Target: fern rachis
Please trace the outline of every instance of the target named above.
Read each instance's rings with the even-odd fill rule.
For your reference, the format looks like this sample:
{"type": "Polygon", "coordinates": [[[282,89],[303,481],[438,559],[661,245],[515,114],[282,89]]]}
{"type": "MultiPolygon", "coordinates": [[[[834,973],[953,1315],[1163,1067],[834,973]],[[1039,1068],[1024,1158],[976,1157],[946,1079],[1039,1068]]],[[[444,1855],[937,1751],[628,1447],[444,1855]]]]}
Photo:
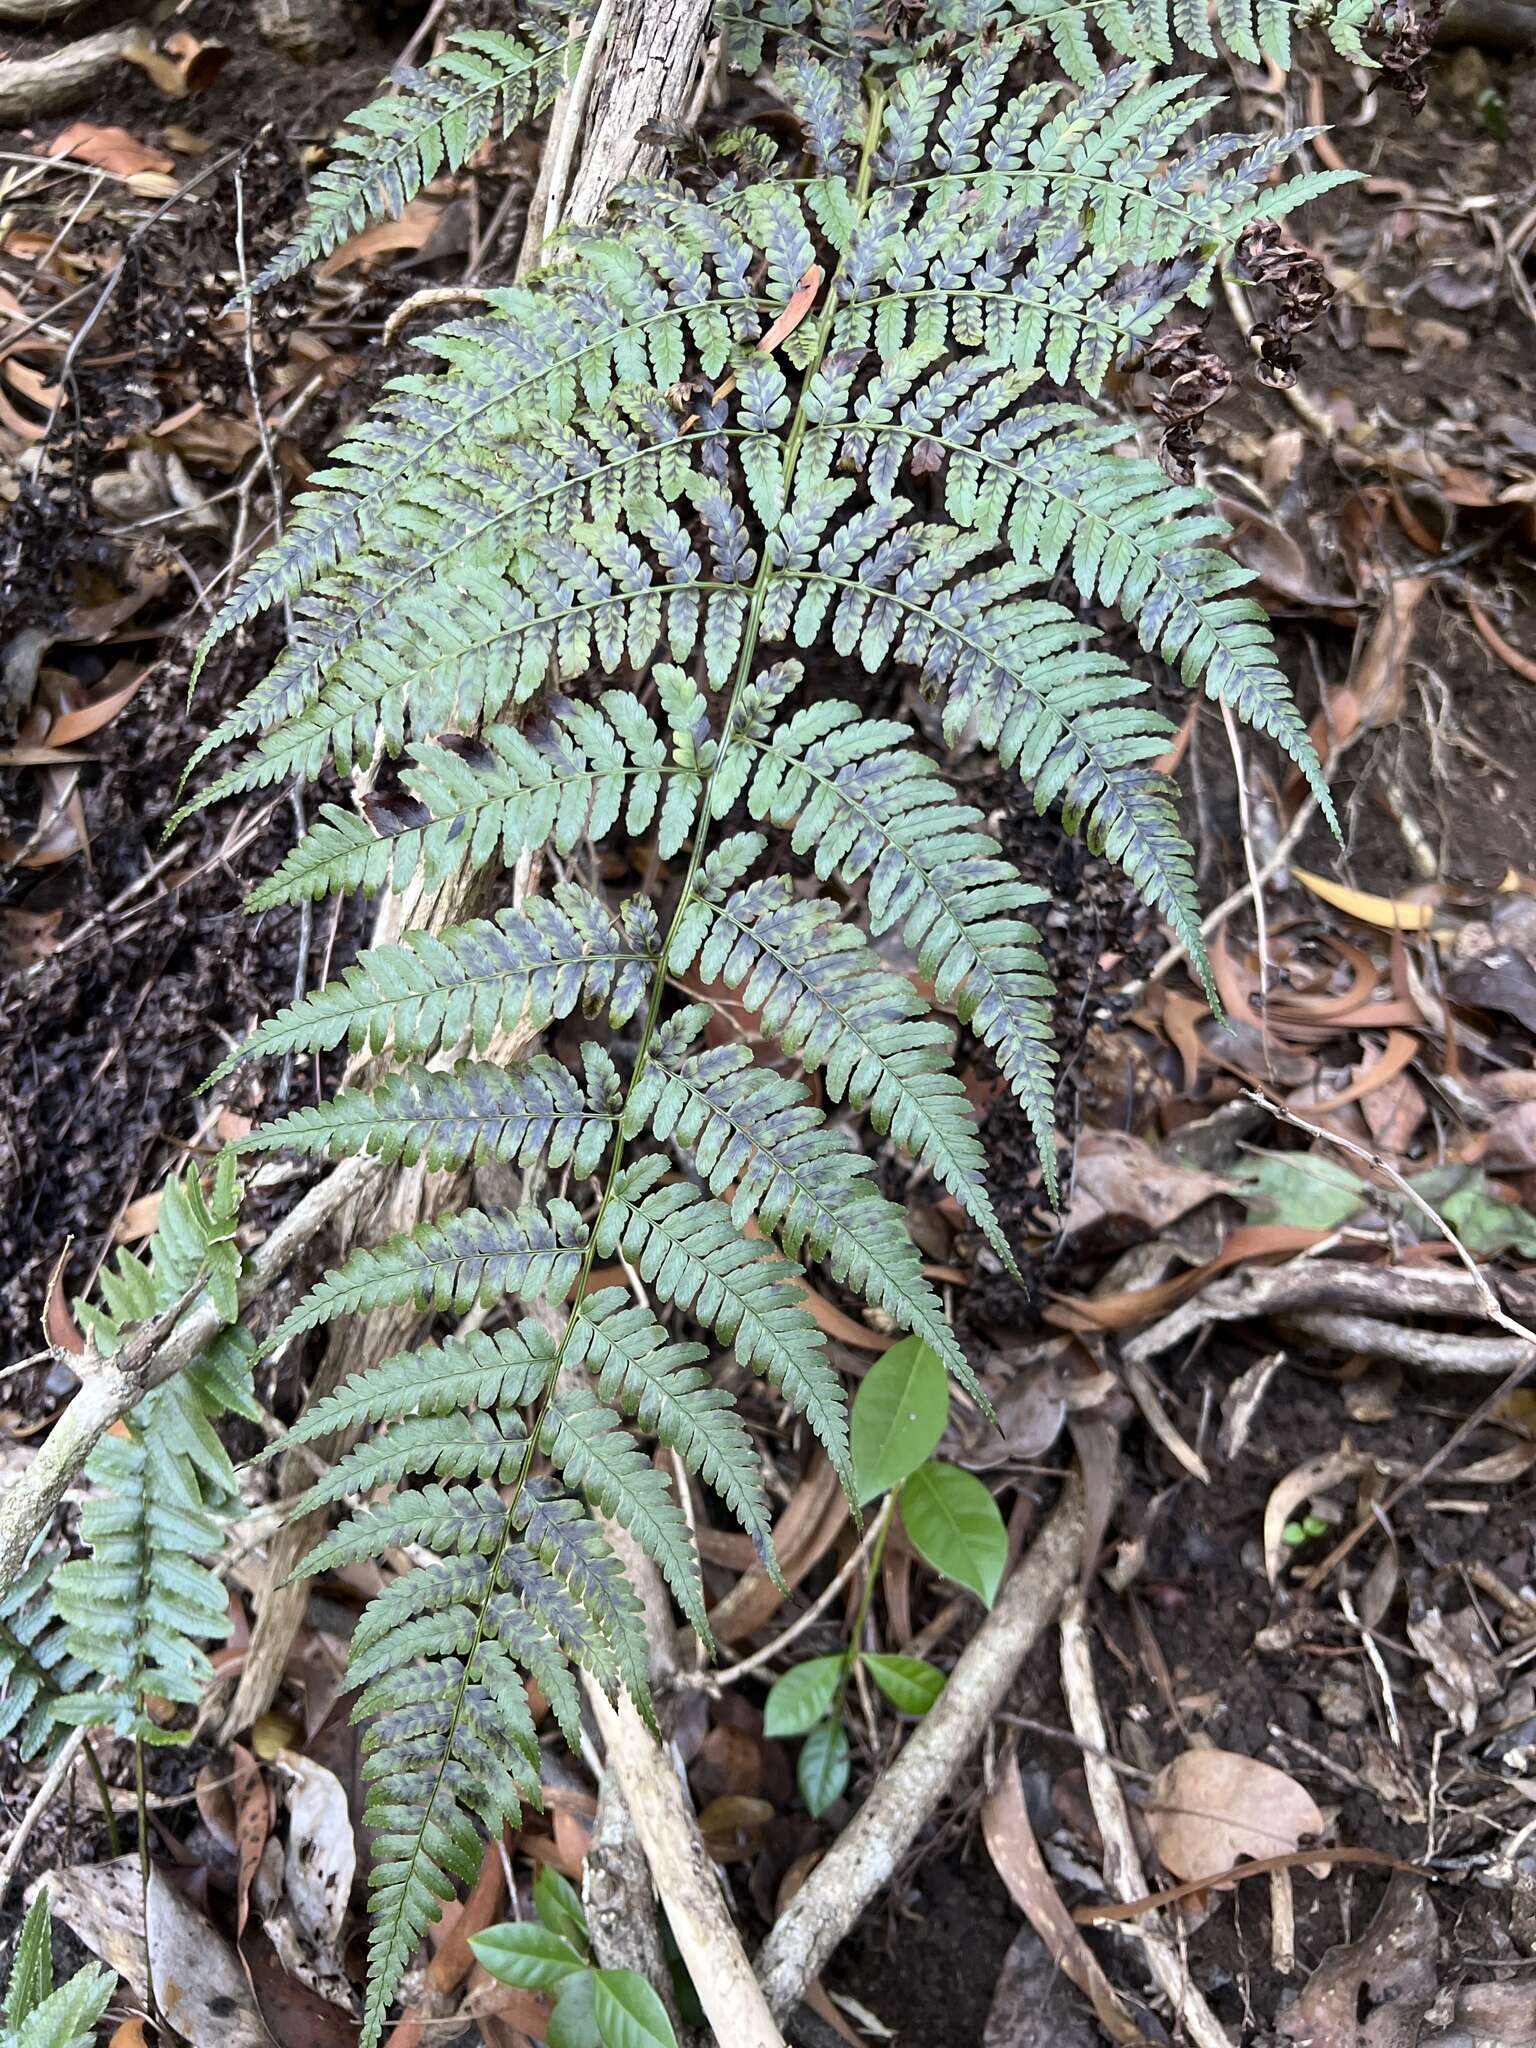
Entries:
{"type": "MultiPolygon", "coordinates": [[[[1055,47],[1076,86],[1013,84],[1024,9],[963,5],[990,34],[871,54],[859,1],[824,11],[818,37],[771,31],[778,87],[803,124],[812,176],[779,178],[758,159],[704,200],[665,182],[621,193],[619,231],[575,237],[560,263],[434,339],[437,375],[402,379],[342,447],[276,551],[245,578],[210,638],[286,598],[299,626],[271,675],[204,743],[255,742],[199,799],[399,757],[399,788],[325,811],[252,905],[447,878],[621,835],[649,842],[651,886],[617,904],[573,881],[524,908],[380,947],[264,1027],[231,1060],[348,1043],[415,1064],[269,1124],[246,1145],[572,1174],[549,1200],[465,1210],[349,1257],[294,1309],[272,1341],[390,1302],[463,1311],[514,1295],[539,1307],[517,1324],[431,1341],[356,1375],[293,1433],[370,1432],[302,1505],[376,1495],[312,1555],[310,1569],[419,1544],[437,1555],[379,1597],[355,1646],[378,1850],[367,2037],[371,2043],[440,1898],[478,1866],[474,1821],[495,1831],[540,1795],[521,1669],[572,1724],[571,1662],[646,1702],[645,1642],[632,1592],[589,1507],[628,1528],[702,1635],[708,1627],[688,1524],[630,1432],[656,1436],[718,1495],[772,1564],[767,1508],[751,1437],[669,1312],[713,1332],[801,1414],[849,1484],[846,1406],[792,1261],[815,1261],[981,1392],[895,1205],[803,1080],[702,1040],[708,1010],[674,995],[730,991],[829,1100],[866,1117],[943,1185],[1005,1262],[976,1125],[926,989],[989,1049],[1030,1120],[1054,1192],[1048,976],[1029,913],[1041,902],[905,727],[819,692],[818,653],[914,670],[950,741],[967,731],[1114,860],[1202,961],[1192,874],[1143,681],[1042,585],[1058,571],[1317,776],[1305,735],[1209,498],[1121,452],[1123,426],[1051,394],[1073,380],[1087,396],[1186,292],[1198,300],[1244,228],[1326,188],[1328,177],[1273,182],[1287,142],[1187,141],[1216,102],[1193,82],[1102,70],[1079,16],[1137,58],[1158,26],[1112,6],[1048,10],[1055,47]],[[583,1040],[581,1076],[549,1052],[501,1062],[496,1034],[577,1015],[609,1023],[583,1040]],[[880,957],[862,928],[904,942],[925,988],[880,957]],[[638,1295],[591,1286],[598,1262],[619,1258],[638,1295]],[[792,880],[770,829],[812,873],[792,880]]],[[[1272,0],[1226,0],[1235,33],[1272,49],[1281,17],[1272,0]]],[[[1180,39],[1204,50],[1205,24],[1173,10],[1180,39]]]]}

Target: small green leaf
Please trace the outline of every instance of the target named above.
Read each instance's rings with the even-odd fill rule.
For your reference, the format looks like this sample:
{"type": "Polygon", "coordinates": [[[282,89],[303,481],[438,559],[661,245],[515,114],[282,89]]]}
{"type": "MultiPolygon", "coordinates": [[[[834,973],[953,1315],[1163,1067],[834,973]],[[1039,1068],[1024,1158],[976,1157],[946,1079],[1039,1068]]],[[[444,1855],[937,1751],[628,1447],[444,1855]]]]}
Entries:
{"type": "Polygon", "coordinates": [[[976,1592],[990,1608],[1007,1562],[1007,1535],[999,1510],[987,1489],[976,1477],[956,1467],[929,1461],[907,1482],[902,1495],[902,1518],[908,1537],[927,1562],[942,1574],[976,1592]]]}
{"type": "Polygon", "coordinates": [[[589,1932],[581,1897],[572,1884],[550,1865],[541,1863],[533,1884],[533,1903],[539,1918],[548,1930],[566,1940],[580,1953],[586,1954],[589,1946],[589,1932]]]}
{"type": "Polygon", "coordinates": [[[1322,1230],[1332,1229],[1360,1209],[1368,1193],[1359,1176],[1341,1163],[1321,1154],[1255,1152],[1231,1174],[1250,1222],[1322,1230]]]}
{"type": "Polygon", "coordinates": [[[565,1979],[560,1987],[545,2037],[547,2048],[605,2048],[595,2014],[595,1970],[585,1969],[565,1979]]]}
{"type": "Polygon", "coordinates": [[[828,1712],[844,1669],[846,1657],[842,1652],[810,1660],[794,1668],[776,1680],[769,1694],[764,1711],[764,1734],[770,1738],[786,1738],[802,1735],[828,1712]]]}
{"type": "Polygon", "coordinates": [[[942,1436],[948,1417],[948,1376],[938,1355],[917,1337],[909,1337],[886,1351],[863,1379],[852,1406],[851,1438],[856,1484],[861,1505],[907,1479],[930,1455],[942,1436]]]}
{"type": "Polygon", "coordinates": [[[850,1774],[850,1749],[847,1734],[839,1721],[823,1720],[811,1729],[802,1745],[797,1766],[797,1782],[802,1798],[813,1817],[820,1817],[846,1789],[850,1774]]]}
{"type": "Polygon", "coordinates": [[[594,2011],[599,2036],[604,2048],[677,2048],[676,2037],[660,1998],[650,1983],[638,1973],[626,1970],[599,1970],[594,1973],[594,2011]]]}
{"type": "Polygon", "coordinates": [[[861,1661],[885,1696],[902,1712],[917,1716],[925,1714],[941,1694],[947,1681],[945,1674],[924,1660],[908,1656],[865,1653],[861,1661]]]}
{"type": "Polygon", "coordinates": [[[470,1938],[470,1946],[477,1960],[492,1976],[515,1987],[537,1991],[555,1989],[574,1973],[588,1968],[583,1958],[564,1938],[539,1924],[523,1922],[502,1924],[470,1938]]]}

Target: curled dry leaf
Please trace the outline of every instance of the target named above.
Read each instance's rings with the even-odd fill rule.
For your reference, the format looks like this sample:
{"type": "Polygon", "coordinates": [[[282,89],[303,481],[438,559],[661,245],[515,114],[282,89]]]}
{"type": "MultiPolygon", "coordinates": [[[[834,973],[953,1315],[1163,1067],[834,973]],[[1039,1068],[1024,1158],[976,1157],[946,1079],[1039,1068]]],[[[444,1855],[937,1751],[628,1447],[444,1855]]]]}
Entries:
{"type": "Polygon", "coordinates": [[[279,1758],[288,1813],[288,1836],[283,1869],[284,1906],[267,1921],[266,1929],[287,1969],[301,1982],[340,2005],[351,2006],[351,1987],[340,1953],[342,1930],[356,1869],[357,1851],[346,1792],[336,1775],[312,1759],[286,1750],[279,1758]]]}
{"type": "Polygon", "coordinates": [[[1319,1834],[1324,1820],[1309,1792],[1285,1772],[1238,1752],[1196,1748],[1177,1756],[1157,1775],[1145,1813],[1155,1849],[1164,1866],[1179,1879],[1197,1879],[1229,1872],[1240,1860],[1296,1852],[1302,1837],[1319,1834]]]}
{"type": "Polygon", "coordinates": [[[1452,1719],[1464,1737],[1474,1733],[1482,1705],[1499,1698],[1504,1688],[1475,1611],[1469,1607],[1448,1618],[1437,1608],[1407,1622],[1408,1641],[1430,1667],[1424,1682],[1432,1700],[1452,1719]]]}
{"type": "Polygon", "coordinates": [[[47,153],[50,158],[67,158],[88,164],[121,177],[131,177],[148,172],[167,174],[175,170],[174,159],[162,151],[141,142],[120,126],[102,126],[83,120],[71,123],[49,145],[47,153]]]}
{"type": "Polygon", "coordinates": [[[1271,1587],[1277,1585],[1287,1552],[1283,1539],[1284,1530],[1302,1504],[1331,1487],[1371,1470],[1373,1460],[1345,1445],[1336,1451],[1305,1460],[1282,1479],[1271,1492],[1265,1508],[1263,1536],[1266,1573],[1271,1587]]]}
{"type": "Polygon", "coordinates": [[[998,1774],[997,1782],[982,1808],[983,1832],[992,1861],[1013,1899],[1046,1946],[1054,1963],[1092,2001],[1099,2023],[1116,2043],[1128,2044],[1141,2041],[1140,2031],[1112,1988],[1064,1904],[1046,1868],[1029,1818],[1017,1759],[1010,1759],[998,1774]]]}

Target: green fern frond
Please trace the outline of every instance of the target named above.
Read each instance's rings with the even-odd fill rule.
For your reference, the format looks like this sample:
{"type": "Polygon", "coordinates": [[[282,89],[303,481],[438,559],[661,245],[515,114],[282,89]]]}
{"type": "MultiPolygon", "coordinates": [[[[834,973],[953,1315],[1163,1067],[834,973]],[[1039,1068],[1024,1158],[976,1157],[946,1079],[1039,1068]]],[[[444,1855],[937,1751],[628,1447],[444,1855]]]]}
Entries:
{"type": "Polygon", "coordinates": [[[188,1734],[162,1727],[145,1709],[150,1696],[186,1705],[199,1703],[214,1671],[201,1644],[221,1640],[230,1632],[227,1594],[219,1578],[199,1560],[223,1548],[223,1524],[206,1509],[194,1468],[160,1425],[170,1414],[162,1399],[178,1385],[173,1381],[140,1404],[127,1438],[104,1437],[85,1468],[94,1490],[81,1509],[80,1532],[92,1555],[60,1565],[53,1577],[53,1599],[68,1628],[68,1650],[96,1677],[97,1686],[75,1691],[55,1705],[56,1718],[69,1724],[112,1727],[118,1734],[156,1744],[185,1742],[188,1734]]]}
{"type": "Polygon", "coordinates": [[[385,95],[352,114],[335,139],[337,158],[313,181],[306,223],[263,268],[248,288],[254,294],[297,274],[378,218],[399,215],[414,196],[443,170],[458,170],[494,132],[505,138],[551,103],[564,80],[573,47],[566,25],[552,14],[528,13],[521,21],[521,37],[491,29],[456,32],[427,67],[397,74],[398,95],[385,95]]]}
{"type": "MultiPolygon", "coordinates": [[[[930,1015],[908,979],[885,968],[836,905],[826,900],[797,898],[787,877],[750,883],[713,907],[713,925],[697,951],[698,975],[707,984],[722,980],[785,1050],[822,1075],[829,1095],[867,1113],[874,1124],[922,1163],[957,1200],[1011,1270],[1017,1270],[985,1185],[985,1159],[973,1110],[951,1068],[952,1034],[930,1015]]],[[[670,971],[685,974],[694,963],[694,949],[686,943],[668,953],[670,971]]]]}
{"type": "Polygon", "coordinates": [[[464,1210],[443,1222],[429,1222],[408,1233],[398,1233],[378,1248],[358,1248],[343,1265],[316,1283],[267,1341],[267,1351],[278,1349],[296,1335],[340,1316],[405,1304],[464,1312],[477,1304],[489,1305],[508,1294],[561,1300],[575,1281],[588,1232],[572,1204],[556,1197],[544,1208],[464,1210]]]}
{"type": "MultiPolygon", "coordinates": [[[[378,950],[256,1032],[238,1055],[387,1046],[402,1071],[253,1132],[246,1148],[566,1171],[575,1200],[455,1215],[345,1259],[287,1318],[279,1343],[337,1315],[400,1302],[458,1311],[522,1295],[566,1308],[404,1351],[320,1400],[288,1440],[356,1435],[299,1509],[358,1503],[307,1568],[420,1549],[433,1554],[375,1598],[352,1647],[378,1823],[368,2047],[438,1902],[478,1864],[477,1823],[497,1832],[537,1793],[523,1672],[575,1729],[577,1669],[645,1704],[645,1621],[592,1512],[628,1530],[702,1634],[706,1619],[688,1520],[644,1447],[653,1436],[727,1503],[773,1567],[758,1454],[702,1345],[658,1319],[667,1310],[712,1333],[805,1417],[852,1496],[846,1403],[793,1259],[802,1257],[931,1347],[986,1406],[897,1206],[880,1194],[854,1132],[830,1128],[803,1078],[757,1067],[747,1045],[700,1049],[701,1010],[674,1001],[676,977],[724,986],[834,1102],[868,1118],[952,1193],[1006,1262],[975,1119],[955,1074],[950,1009],[991,1051],[1028,1117],[1055,1196],[1049,990],[1030,887],[902,725],[820,695],[828,655],[880,676],[897,664],[940,706],[943,739],[989,749],[1063,824],[1120,864],[1205,973],[1191,858],[1159,759],[1172,729],[1081,613],[1095,607],[1289,753],[1327,795],[1214,499],[1125,451],[1126,426],[1086,407],[1184,299],[1203,304],[1242,236],[1336,183],[1332,174],[1283,175],[1308,132],[1263,139],[1219,132],[1204,80],[1153,75],[1176,48],[1277,54],[1287,29],[1282,0],[1219,0],[1215,23],[1180,0],[939,0],[909,44],[890,37],[877,0],[770,0],[731,38],[795,115],[805,177],[762,141],[737,152],[707,199],[667,180],[624,187],[601,227],[568,234],[559,262],[424,345],[434,367],[398,378],[317,475],[280,542],[242,578],[206,643],[280,602],[295,628],[275,666],[198,749],[241,753],[193,804],[338,770],[361,786],[356,812],[332,805],[249,901],[254,910],[344,891],[443,887],[546,848],[593,878],[643,872],[641,894],[618,906],[564,883],[550,901],[378,950]],[[601,1026],[513,1063],[487,1059],[496,1033],[574,1016],[601,1026]],[[591,1285],[595,1261],[620,1254],[645,1297],[591,1285]],[[781,843],[732,826],[743,807],[816,876],[791,883],[781,843]],[[1043,36],[1070,82],[1035,75],[1043,36]],[[905,947],[911,979],[868,942],[905,947]]],[[[196,1416],[172,1418],[180,1470],[216,1485],[196,1416]]],[[[1340,48],[1354,37],[1359,0],[1319,0],[1340,48]]]]}
{"type": "MultiPolygon", "coordinates": [[[[599,707],[553,699],[526,733],[505,725],[490,726],[479,740],[452,733],[413,750],[413,765],[400,776],[411,802],[393,807],[366,803],[368,818],[329,805],[271,879],[251,892],[246,905],[251,911],[353,889],[403,889],[419,872],[424,888],[495,861],[510,867],[524,851],[549,844],[567,856],[586,838],[605,839],[622,816],[625,832],[639,837],[653,822],[664,787],[689,770],[672,760],[650,714],[632,697],[612,690],[599,707]]],[[[670,802],[665,858],[675,853],[692,821],[693,806],[670,802]]]]}
{"type": "Polygon", "coordinates": [[[741,742],[752,772],[747,799],[753,817],[792,827],[794,853],[811,858],[818,879],[866,884],[866,910],[873,935],[897,927],[940,1003],[951,1008],[989,1049],[1028,1116],[1052,1201],[1057,1193],[1052,1108],[1055,1056],[1050,1034],[1051,981],[1028,912],[1049,901],[1047,892],[1024,882],[983,829],[981,814],[957,799],[902,723],[864,719],[853,704],[829,699],[774,724],[772,694],[741,742]]]}
{"type": "Polygon", "coordinates": [[[350,1051],[381,1051],[387,1042],[401,1055],[424,1054],[467,1038],[476,1052],[484,1052],[496,1032],[520,1025],[531,1034],[582,1004],[592,1010],[605,1003],[615,1026],[631,1018],[645,995],[660,942],[655,912],[643,898],[632,898],[614,915],[576,884],[564,884],[549,898],[439,933],[410,932],[402,943],[365,950],[340,979],[288,1006],[218,1067],[205,1086],[213,1086],[245,1059],[332,1049],[345,1041],[350,1051]]]}
{"type": "Polygon", "coordinates": [[[372,1915],[364,2038],[376,2042],[410,1959],[458,1882],[469,1884],[477,1874],[483,1854],[476,1818],[493,1838],[521,1822],[525,1809],[542,1809],[537,1737],[520,1672],[499,1643],[483,1637],[473,1642],[465,1658],[446,1655],[378,1677],[364,1692],[356,1712],[370,1722],[363,1740],[363,1776],[368,1789],[363,1822],[374,1834],[369,1884],[372,1915]]]}
{"type": "Polygon", "coordinates": [[[90,1964],[55,1990],[53,1974],[49,1893],[45,1884],[34,1897],[19,1934],[0,2015],[0,2043],[5,2048],[91,2048],[98,2024],[118,1984],[113,1972],[90,1964]]]}
{"type": "Polygon", "coordinates": [[[39,1545],[15,1584],[0,1599],[0,1741],[16,1738],[20,1759],[26,1763],[50,1744],[56,1733],[56,1704],[84,1682],[88,1667],[69,1653],[64,1624],[50,1592],[60,1560],[39,1545]]]}
{"type": "Polygon", "coordinates": [[[184,1302],[189,1306],[197,1294],[206,1293],[225,1322],[233,1323],[238,1312],[237,1287],[241,1261],[234,1235],[241,1195],[233,1153],[222,1153],[207,1197],[195,1172],[169,1177],[161,1191],[154,1232],[142,1258],[123,1248],[112,1265],[104,1265],[98,1277],[105,1309],[79,1298],[74,1311],[90,1333],[96,1350],[105,1358],[117,1354],[137,1326],[184,1302]]]}
{"type": "Polygon", "coordinates": [[[541,1158],[554,1170],[568,1165],[579,1180],[596,1171],[617,1126],[617,1100],[610,1094],[610,1077],[599,1070],[590,1074],[586,1088],[559,1060],[538,1054],[512,1068],[465,1061],[446,1071],[415,1066],[389,1077],[375,1090],[343,1090],[328,1101],[303,1107],[239,1140],[241,1150],[272,1150],[288,1147],[337,1159],[363,1153],[409,1166],[423,1159],[431,1170],[452,1170],[493,1161],[529,1167],[541,1158]]]}

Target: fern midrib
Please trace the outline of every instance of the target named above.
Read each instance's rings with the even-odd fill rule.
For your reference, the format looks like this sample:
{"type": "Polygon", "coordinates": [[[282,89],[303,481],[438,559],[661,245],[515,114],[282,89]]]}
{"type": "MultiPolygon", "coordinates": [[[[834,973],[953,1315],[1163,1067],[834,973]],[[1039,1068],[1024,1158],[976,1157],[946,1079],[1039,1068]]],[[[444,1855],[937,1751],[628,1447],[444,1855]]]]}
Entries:
{"type": "MultiPolygon", "coordinates": [[[[530,1422],[526,1447],[506,1503],[501,1537],[490,1567],[487,1585],[493,1587],[514,1532],[514,1519],[531,1472],[533,1458],[556,1395],[577,1311],[586,1291],[626,1155],[621,1122],[644,1072],[666,992],[665,963],[690,905],[707,843],[715,781],[729,756],[731,735],[750,674],[772,571],[766,545],[760,552],[744,638],[720,736],[716,761],[705,777],[690,860],[669,926],[658,955],[653,984],[610,1156],[602,1192],[574,1284],[567,1298],[577,1306],[568,1313],[551,1363],[547,1385],[530,1422]]],[[[474,1639],[464,1662],[431,1791],[425,1802],[409,1867],[414,1873],[444,1780],[462,1714],[471,1671],[485,1637],[490,1597],[477,1610],[474,1639]]],[[[806,406],[811,380],[819,367],[835,312],[838,269],[826,282],[827,300],[816,327],[816,345],[804,374],[785,448],[786,499],[807,425],[806,406]]],[[[883,107],[883,94],[877,87],[872,94],[855,202],[860,214],[867,203],[872,163],[883,107]]],[[[409,1874],[401,1898],[408,1896],[409,1874]]]]}

